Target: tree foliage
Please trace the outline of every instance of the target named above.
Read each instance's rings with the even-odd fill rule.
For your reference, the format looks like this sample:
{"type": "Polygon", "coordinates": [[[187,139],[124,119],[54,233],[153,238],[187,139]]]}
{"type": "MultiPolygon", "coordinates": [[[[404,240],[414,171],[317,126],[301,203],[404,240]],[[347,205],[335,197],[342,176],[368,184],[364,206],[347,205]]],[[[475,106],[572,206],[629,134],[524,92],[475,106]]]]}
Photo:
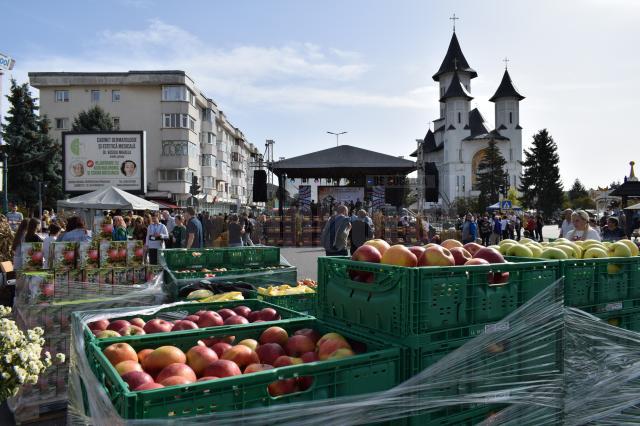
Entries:
{"type": "Polygon", "coordinates": [[[49,136],[49,120],[36,114],[37,110],[36,99],[32,97],[27,83],[20,85],[12,78],[10,93],[7,97],[10,105],[6,119],[7,124],[2,126],[4,140],[7,144],[8,164],[8,180],[9,198],[19,203],[32,207],[37,205],[38,197],[37,182],[45,183],[47,189],[43,188],[43,205],[47,207],[55,206],[57,200],[63,198],[62,185],[62,165],[60,143],[49,136]]]}
{"type": "Polygon", "coordinates": [[[485,206],[480,205],[478,197],[459,197],[454,200],[451,206],[452,214],[454,214],[458,217],[462,216],[469,212],[475,214],[480,213],[484,211],[485,206]]]}
{"type": "Polygon", "coordinates": [[[72,131],[83,132],[110,131],[114,130],[112,117],[100,107],[96,105],[89,109],[90,110],[80,112],[73,122],[72,127],[72,131]]]}
{"type": "Polygon", "coordinates": [[[563,186],[560,178],[559,165],[559,157],[557,151],[557,146],[547,129],[541,129],[533,138],[531,150],[524,150],[525,161],[521,162],[523,169],[519,190],[521,194],[520,200],[524,208],[541,210],[545,215],[550,216],[557,210],[561,208],[563,200],[563,186]]]}
{"type": "Polygon", "coordinates": [[[486,207],[499,201],[500,187],[504,185],[508,180],[508,175],[505,169],[506,161],[500,152],[494,140],[491,140],[485,150],[485,154],[478,166],[477,175],[477,181],[480,192],[479,199],[479,203],[483,212],[486,207]]]}
{"type": "Polygon", "coordinates": [[[587,189],[583,186],[579,179],[576,179],[573,184],[572,188],[569,190],[568,194],[569,200],[573,201],[574,200],[581,198],[588,197],[588,193],[587,189]]]}

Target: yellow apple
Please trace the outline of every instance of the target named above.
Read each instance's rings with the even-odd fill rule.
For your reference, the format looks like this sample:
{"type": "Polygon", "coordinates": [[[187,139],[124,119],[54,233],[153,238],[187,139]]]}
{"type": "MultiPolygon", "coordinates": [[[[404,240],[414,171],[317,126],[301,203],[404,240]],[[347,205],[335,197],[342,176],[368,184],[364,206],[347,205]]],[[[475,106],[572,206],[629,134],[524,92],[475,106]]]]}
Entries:
{"type": "Polygon", "coordinates": [[[543,250],[542,248],[532,244],[527,244],[526,247],[528,247],[532,253],[532,257],[537,258],[541,257],[543,250]]]}
{"type": "Polygon", "coordinates": [[[590,247],[586,250],[585,251],[583,255],[583,259],[601,258],[605,258],[609,256],[606,250],[602,248],[597,247],[593,246],[595,247],[590,247]]]}
{"type": "Polygon", "coordinates": [[[630,249],[632,257],[633,256],[638,256],[640,252],[637,245],[632,241],[628,239],[625,239],[617,241],[624,244],[630,249]]]}
{"type": "Polygon", "coordinates": [[[568,255],[563,250],[553,247],[549,247],[544,249],[540,257],[546,259],[556,259],[560,260],[564,259],[568,259],[568,255]]]}

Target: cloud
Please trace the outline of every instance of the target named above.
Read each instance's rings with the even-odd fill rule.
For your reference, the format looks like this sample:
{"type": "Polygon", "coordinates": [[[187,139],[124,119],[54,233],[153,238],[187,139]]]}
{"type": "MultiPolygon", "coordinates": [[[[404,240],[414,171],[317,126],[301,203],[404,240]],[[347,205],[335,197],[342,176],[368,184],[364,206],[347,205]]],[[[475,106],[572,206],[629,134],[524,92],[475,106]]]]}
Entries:
{"type": "Polygon", "coordinates": [[[87,45],[85,51],[73,56],[56,55],[30,59],[25,68],[31,71],[107,71],[181,69],[187,72],[206,95],[240,107],[247,104],[259,104],[288,109],[343,106],[365,106],[385,108],[425,108],[433,94],[428,88],[418,88],[401,93],[381,93],[367,88],[366,74],[372,67],[363,60],[361,53],[323,47],[312,43],[291,43],[279,46],[242,45],[225,48],[213,47],[211,43],[176,25],[153,19],[143,29],[112,30],[100,32],[96,40],[87,45]]]}

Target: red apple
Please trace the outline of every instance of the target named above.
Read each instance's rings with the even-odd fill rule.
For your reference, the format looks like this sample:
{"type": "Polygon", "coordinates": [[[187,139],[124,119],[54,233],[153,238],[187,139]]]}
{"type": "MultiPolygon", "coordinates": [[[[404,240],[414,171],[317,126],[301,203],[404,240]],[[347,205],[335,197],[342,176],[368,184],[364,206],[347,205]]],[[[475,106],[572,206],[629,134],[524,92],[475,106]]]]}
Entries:
{"type": "Polygon", "coordinates": [[[103,351],[104,354],[110,362],[114,366],[118,364],[123,361],[130,360],[137,362],[138,356],[135,350],[129,344],[125,343],[114,343],[114,344],[107,346],[103,351]]]}
{"type": "Polygon", "coordinates": [[[268,364],[266,364],[254,363],[247,366],[244,370],[244,374],[246,374],[267,370],[275,368],[274,367],[268,364]]]}
{"type": "Polygon", "coordinates": [[[145,357],[142,364],[145,371],[153,375],[155,373],[160,371],[167,366],[174,363],[180,363],[184,364],[186,361],[186,355],[178,348],[174,346],[163,346],[154,350],[145,357]]]}
{"type": "Polygon", "coordinates": [[[354,251],[351,257],[352,260],[359,261],[375,263],[380,263],[382,256],[379,250],[374,245],[364,244],[354,251]]]}
{"type": "Polygon", "coordinates": [[[263,308],[260,312],[260,316],[258,319],[265,321],[270,321],[279,320],[280,316],[276,310],[272,308],[263,308]]]}
{"type": "Polygon", "coordinates": [[[261,316],[261,311],[253,311],[248,315],[247,319],[248,319],[250,323],[252,323],[258,320],[260,320],[261,316]]]}
{"type": "Polygon", "coordinates": [[[370,245],[376,248],[381,255],[382,256],[390,247],[390,246],[385,240],[381,239],[373,239],[368,241],[367,241],[363,244],[366,245],[370,245]]]}
{"type": "Polygon", "coordinates": [[[493,248],[489,247],[484,247],[479,250],[476,253],[473,257],[478,258],[484,259],[490,263],[504,263],[506,262],[502,254],[497,250],[493,248]]]}
{"type": "Polygon", "coordinates": [[[256,352],[261,362],[272,365],[275,360],[280,356],[285,355],[285,351],[279,344],[275,343],[267,343],[261,345],[257,347],[256,352]]]}
{"type": "Polygon", "coordinates": [[[146,383],[132,390],[137,391],[151,390],[155,389],[164,388],[165,386],[161,384],[153,382],[149,383],[146,383]]]}
{"type": "Polygon", "coordinates": [[[301,335],[294,335],[289,338],[286,344],[285,349],[288,356],[297,357],[307,352],[314,351],[315,349],[315,342],[307,336],[301,335]]]}
{"type": "Polygon", "coordinates": [[[108,326],[110,323],[108,319],[101,319],[103,320],[99,320],[89,323],[87,327],[91,330],[106,330],[108,326]]]}
{"type": "Polygon", "coordinates": [[[472,258],[465,263],[465,266],[482,265],[486,265],[490,263],[484,259],[478,258],[472,258]]]}
{"type": "Polygon", "coordinates": [[[303,356],[300,357],[304,363],[306,363],[315,362],[319,360],[318,356],[317,356],[316,352],[308,352],[301,355],[303,356]]]}
{"type": "Polygon", "coordinates": [[[306,329],[301,329],[294,332],[294,335],[303,335],[308,337],[316,344],[321,337],[320,333],[315,330],[308,328],[304,328],[306,329]]]}
{"type": "Polygon", "coordinates": [[[171,331],[173,327],[173,324],[167,321],[160,319],[153,319],[148,321],[143,328],[147,334],[151,334],[171,331]]]}
{"type": "Polygon", "coordinates": [[[280,367],[302,364],[303,362],[301,358],[286,356],[288,355],[284,355],[279,357],[274,361],[273,365],[275,368],[280,367]]]}
{"type": "Polygon", "coordinates": [[[424,253],[419,262],[419,266],[455,266],[455,260],[453,256],[449,250],[443,247],[439,246],[433,246],[427,248],[424,253]]]}
{"type": "Polygon", "coordinates": [[[231,361],[223,359],[219,359],[218,361],[215,361],[207,366],[203,372],[203,376],[214,376],[220,378],[228,377],[242,374],[240,369],[237,364],[231,361]]]}
{"type": "Polygon", "coordinates": [[[142,364],[147,355],[149,355],[152,351],[153,353],[153,349],[147,348],[149,349],[144,349],[138,352],[138,361],[142,364]]]}
{"type": "Polygon", "coordinates": [[[142,367],[137,361],[131,360],[125,360],[115,365],[115,368],[119,375],[122,376],[129,372],[136,371],[143,371],[142,367]]]}
{"type": "Polygon", "coordinates": [[[65,251],[63,255],[63,257],[66,262],[70,262],[74,261],[75,257],[75,252],[73,251],[65,251]]]}
{"type": "Polygon", "coordinates": [[[224,308],[217,311],[217,313],[221,316],[223,320],[226,320],[228,317],[236,315],[236,314],[233,310],[226,308],[224,308]]]}
{"type": "Polygon", "coordinates": [[[159,382],[161,384],[166,387],[179,385],[188,384],[195,382],[195,380],[191,380],[183,376],[170,376],[159,382]]]}
{"type": "Polygon", "coordinates": [[[197,322],[198,327],[202,328],[209,327],[216,327],[224,325],[224,320],[222,316],[218,313],[213,311],[205,311],[199,314],[199,318],[197,322]]]}
{"type": "Polygon", "coordinates": [[[463,265],[469,260],[473,257],[472,256],[467,250],[462,247],[454,247],[450,249],[450,251],[454,258],[455,264],[457,266],[463,265]]]}
{"type": "Polygon", "coordinates": [[[234,308],[233,309],[233,310],[236,314],[246,318],[248,318],[249,314],[252,312],[250,308],[246,306],[241,305],[234,308]]]}
{"type": "Polygon", "coordinates": [[[213,362],[219,359],[217,353],[212,349],[205,346],[193,346],[186,354],[187,359],[187,363],[193,370],[197,376],[200,376],[206,367],[213,362]]]}
{"type": "Polygon", "coordinates": [[[102,331],[97,331],[96,336],[97,338],[102,339],[109,338],[118,337],[122,336],[116,331],[112,330],[100,330],[102,331]]]}
{"type": "Polygon", "coordinates": [[[260,361],[255,351],[248,347],[243,345],[238,345],[232,347],[224,353],[221,359],[231,361],[237,364],[241,368],[253,363],[259,363],[260,361]]]}
{"type": "Polygon", "coordinates": [[[331,332],[323,335],[316,343],[316,349],[320,347],[325,341],[335,339],[342,340],[346,342],[348,341],[341,335],[335,332],[331,332]]]}
{"type": "Polygon", "coordinates": [[[212,376],[204,376],[200,378],[195,382],[197,382],[206,381],[218,379],[220,377],[212,376]]]}
{"type": "Polygon", "coordinates": [[[177,320],[176,322],[175,320],[173,327],[171,331],[175,331],[186,330],[195,329],[199,328],[197,324],[191,321],[187,320],[177,320]]]}
{"type": "Polygon", "coordinates": [[[348,348],[340,348],[336,350],[326,359],[332,360],[333,359],[340,359],[352,356],[356,355],[355,354],[352,349],[348,348]]]}
{"type": "Polygon", "coordinates": [[[232,347],[232,345],[228,343],[222,342],[216,342],[218,343],[213,344],[210,348],[215,351],[219,358],[221,358],[224,353],[232,347]]]}
{"type": "Polygon", "coordinates": [[[119,330],[118,329],[118,333],[122,336],[137,335],[142,335],[146,334],[143,328],[134,325],[130,325],[128,326],[123,328],[119,330]]]}
{"type": "Polygon", "coordinates": [[[381,259],[381,264],[386,264],[398,266],[414,267],[418,265],[418,260],[415,255],[406,247],[403,245],[397,244],[390,247],[383,255],[381,259]]]}
{"type": "Polygon", "coordinates": [[[42,263],[43,259],[43,252],[39,251],[36,251],[38,252],[34,252],[31,256],[31,259],[33,263],[42,263]]]}
{"type": "Polygon", "coordinates": [[[258,346],[258,342],[254,339],[245,339],[241,341],[236,344],[246,346],[255,351],[258,346]]]}
{"type": "Polygon", "coordinates": [[[145,324],[145,322],[143,319],[139,318],[134,318],[130,320],[130,323],[133,325],[143,328],[145,324]]]}
{"type": "Polygon", "coordinates": [[[189,316],[185,317],[185,320],[188,320],[193,322],[197,324],[199,320],[200,316],[198,315],[187,315],[189,316]]]}
{"type": "Polygon", "coordinates": [[[243,324],[247,324],[250,322],[245,317],[238,315],[234,315],[225,319],[224,324],[225,325],[234,325],[243,324]]]}
{"type": "Polygon", "coordinates": [[[134,256],[137,258],[142,258],[144,253],[144,251],[142,247],[138,247],[140,248],[136,248],[134,252],[134,256]]]}
{"type": "Polygon", "coordinates": [[[107,254],[108,258],[112,261],[117,261],[118,259],[118,250],[116,249],[110,248],[112,249],[108,249],[107,254]]]}
{"type": "Polygon", "coordinates": [[[160,372],[156,378],[157,383],[162,383],[166,379],[170,377],[177,376],[181,376],[187,379],[191,382],[196,382],[196,375],[194,371],[187,365],[183,363],[172,363],[163,368],[160,372]]]}
{"type": "Polygon", "coordinates": [[[412,247],[408,247],[408,250],[412,252],[416,257],[418,259],[420,259],[423,254],[425,250],[425,248],[421,246],[410,246],[412,247]]]}
{"type": "Polygon", "coordinates": [[[117,319],[119,320],[115,320],[112,322],[107,326],[107,330],[112,330],[117,331],[131,325],[129,321],[121,319],[117,319]]]}
{"type": "Polygon", "coordinates": [[[280,327],[274,326],[268,328],[261,333],[259,340],[260,344],[273,343],[277,343],[284,347],[289,337],[287,331],[280,327]]]}
{"type": "Polygon", "coordinates": [[[126,259],[127,253],[127,249],[125,248],[119,248],[118,251],[118,257],[121,261],[122,260],[126,259]]]}
{"type": "Polygon", "coordinates": [[[454,247],[463,247],[463,245],[460,241],[453,239],[447,239],[441,243],[441,246],[449,250],[454,247]]]}
{"type": "Polygon", "coordinates": [[[473,256],[474,256],[476,252],[483,248],[484,246],[481,245],[474,242],[472,242],[465,244],[463,247],[473,256]]]}
{"type": "Polygon", "coordinates": [[[96,249],[89,249],[87,253],[89,259],[93,261],[97,261],[99,257],[98,250],[96,249]]]}
{"type": "Polygon", "coordinates": [[[312,376],[302,376],[297,378],[297,387],[299,391],[304,391],[308,389],[312,386],[314,379],[312,376]]]}
{"type": "Polygon", "coordinates": [[[337,339],[330,339],[325,341],[319,346],[318,351],[318,359],[322,361],[326,360],[334,354],[337,350],[342,349],[347,349],[351,350],[350,345],[345,340],[337,339]]]}
{"type": "Polygon", "coordinates": [[[271,396],[279,396],[296,392],[297,386],[296,379],[292,378],[292,379],[279,380],[268,385],[268,391],[271,396]]]}
{"type": "Polygon", "coordinates": [[[131,390],[136,390],[142,385],[150,383],[154,383],[153,378],[147,373],[143,371],[132,371],[121,376],[124,382],[125,381],[131,390]]]}
{"type": "Polygon", "coordinates": [[[487,280],[489,284],[494,285],[503,284],[508,282],[510,276],[509,272],[490,272],[489,274],[488,272],[487,280]]]}

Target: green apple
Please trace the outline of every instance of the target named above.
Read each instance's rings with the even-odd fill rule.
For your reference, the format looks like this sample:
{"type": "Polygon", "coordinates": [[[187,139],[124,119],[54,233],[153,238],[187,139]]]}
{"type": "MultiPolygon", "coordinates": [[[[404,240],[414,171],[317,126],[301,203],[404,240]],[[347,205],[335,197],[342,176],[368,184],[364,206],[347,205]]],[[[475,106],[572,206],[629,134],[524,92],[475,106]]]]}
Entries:
{"type": "Polygon", "coordinates": [[[531,249],[524,245],[516,244],[518,245],[511,245],[507,252],[507,255],[511,256],[522,257],[530,257],[528,258],[534,257],[531,249]]]}
{"type": "Polygon", "coordinates": [[[531,250],[533,258],[537,258],[541,257],[543,250],[542,248],[536,245],[531,244],[527,244],[526,247],[527,247],[531,250]]]}
{"type": "Polygon", "coordinates": [[[500,251],[500,246],[498,245],[491,245],[487,247],[492,248],[496,250],[500,251]]]}
{"type": "Polygon", "coordinates": [[[517,246],[519,244],[505,243],[507,244],[502,244],[499,246],[499,250],[501,254],[506,255],[511,247],[517,246]]]}
{"type": "Polygon", "coordinates": [[[540,257],[546,259],[568,259],[568,255],[563,250],[553,247],[549,247],[544,249],[540,257]]]}
{"type": "Polygon", "coordinates": [[[583,259],[601,258],[605,258],[609,256],[606,250],[602,248],[595,246],[591,247],[590,247],[584,252],[583,257],[583,259]]]}
{"type": "Polygon", "coordinates": [[[632,241],[628,239],[625,239],[617,241],[624,244],[628,246],[631,251],[631,255],[634,256],[638,256],[640,252],[637,245],[632,241]]]}
{"type": "Polygon", "coordinates": [[[535,241],[531,240],[533,239],[527,238],[523,238],[519,240],[520,244],[526,245],[535,241]]]}
{"type": "Polygon", "coordinates": [[[518,244],[518,242],[514,240],[510,239],[504,239],[500,241],[499,244],[501,246],[505,244],[518,244]]]}
{"type": "Polygon", "coordinates": [[[579,254],[577,254],[573,247],[567,245],[561,244],[557,244],[559,245],[554,246],[554,248],[561,250],[565,252],[568,258],[580,258],[579,254]]]}
{"type": "Polygon", "coordinates": [[[615,242],[611,244],[608,250],[609,257],[631,257],[632,255],[631,249],[624,243],[620,242],[615,242]]]}

